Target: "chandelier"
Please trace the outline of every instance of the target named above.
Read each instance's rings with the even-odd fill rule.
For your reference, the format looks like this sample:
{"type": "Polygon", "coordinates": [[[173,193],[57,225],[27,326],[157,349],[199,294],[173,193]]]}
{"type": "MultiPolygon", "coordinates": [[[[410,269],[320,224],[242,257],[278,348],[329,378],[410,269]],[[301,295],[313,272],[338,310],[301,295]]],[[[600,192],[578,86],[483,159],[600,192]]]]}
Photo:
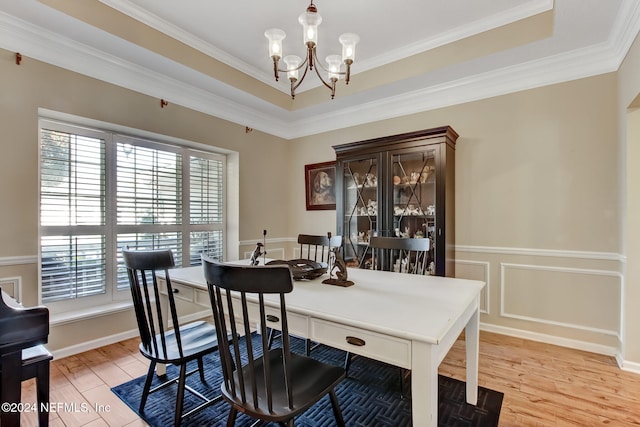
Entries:
{"type": "Polygon", "coordinates": [[[282,58],[282,40],[287,36],[283,30],[275,28],[266,30],[264,34],[269,42],[269,54],[273,60],[275,80],[279,82],[279,72],[286,72],[291,84],[291,98],[295,99],[295,91],[300,85],[306,76],[309,70],[314,70],[322,82],[331,92],[332,100],[335,95],[336,82],[344,75],[346,85],[350,80],[350,67],[354,60],[355,48],[360,39],[358,35],[351,33],[346,33],[339,36],[339,41],[342,45],[342,55],[330,55],[326,57],[327,69],[317,59],[316,47],[318,38],[318,27],[322,20],[321,16],[317,13],[317,9],[312,0],[305,13],[301,14],[298,19],[303,28],[303,39],[308,51],[304,60],[295,55],[288,55],[282,58]],[[281,57],[286,65],[286,70],[279,69],[279,61],[281,57]],[[322,77],[319,68],[327,73],[327,81],[322,77]],[[346,64],[346,71],[341,71],[341,63],[346,64]],[[302,69],[302,75],[299,79],[299,74],[302,69]]]}

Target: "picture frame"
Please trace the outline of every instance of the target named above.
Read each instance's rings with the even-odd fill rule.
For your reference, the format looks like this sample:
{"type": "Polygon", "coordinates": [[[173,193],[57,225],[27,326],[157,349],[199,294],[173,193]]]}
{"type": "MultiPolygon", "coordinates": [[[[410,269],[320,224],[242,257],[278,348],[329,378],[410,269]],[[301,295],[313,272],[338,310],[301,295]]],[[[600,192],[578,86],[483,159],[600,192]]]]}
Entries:
{"type": "Polygon", "coordinates": [[[305,188],[306,210],[336,210],[336,196],[335,192],[336,174],[336,161],[318,163],[305,165],[305,188]]]}

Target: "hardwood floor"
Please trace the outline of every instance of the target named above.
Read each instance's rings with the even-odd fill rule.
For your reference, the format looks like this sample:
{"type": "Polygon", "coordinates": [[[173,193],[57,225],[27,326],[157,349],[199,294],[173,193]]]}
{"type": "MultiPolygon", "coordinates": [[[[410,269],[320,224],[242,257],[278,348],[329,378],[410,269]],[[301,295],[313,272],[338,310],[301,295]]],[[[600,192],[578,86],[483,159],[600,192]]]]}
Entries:
{"type": "MultiPolygon", "coordinates": [[[[523,426],[588,426],[605,425],[618,427],[640,426],[640,375],[620,370],[612,357],[605,356],[481,331],[479,382],[481,386],[501,391],[505,394],[500,419],[500,427],[523,426]]],[[[145,374],[148,364],[137,351],[138,340],[133,339],[52,362],[51,377],[51,401],[60,405],[60,410],[50,415],[50,426],[145,426],[143,422],[110,391],[111,387],[145,374]]],[[[459,339],[440,367],[441,374],[464,380],[464,342],[459,339]]],[[[35,402],[35,388],[33,380],[23,383],[23,402],[35,402]]],[[[22,426],[37,426],[35,413],[22,413],[22,426]]]]}

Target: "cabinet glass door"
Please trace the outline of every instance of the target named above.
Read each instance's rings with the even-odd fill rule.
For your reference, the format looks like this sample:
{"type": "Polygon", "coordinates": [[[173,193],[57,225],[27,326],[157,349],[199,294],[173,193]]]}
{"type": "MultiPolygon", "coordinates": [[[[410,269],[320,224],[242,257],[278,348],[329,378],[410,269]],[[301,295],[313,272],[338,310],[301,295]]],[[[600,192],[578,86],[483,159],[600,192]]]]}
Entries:
{"type": "Polygon", "coordinates": [[[430,273],[435,275],[435,261],[434,256],[435,252],[436,184],[436,172],[435,159],[436,149],[419,152],[396,154],[392,155],[392,178],[393,209],[392,207],[393,227],[392,234],[397,237],[426,238],[430,239],[430,246],[428,263],[430,273]]]}
{"type": "Polygon", "coordinates": [[[343,223],[344,259],[349,266],[366,267],[366,262],[372,258],[369,248],[369,238],[377,230],[379,217],[378,162],[374,157],[369,159],[347,161],[343,162],[344,214],[343,223]]]}

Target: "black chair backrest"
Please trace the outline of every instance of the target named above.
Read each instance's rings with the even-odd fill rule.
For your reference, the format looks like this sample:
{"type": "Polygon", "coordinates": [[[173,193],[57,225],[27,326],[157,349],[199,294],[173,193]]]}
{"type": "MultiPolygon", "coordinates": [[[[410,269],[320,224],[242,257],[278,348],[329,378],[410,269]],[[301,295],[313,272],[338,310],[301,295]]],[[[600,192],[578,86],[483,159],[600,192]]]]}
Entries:
{"type": "Polygon", "coordinates": [[[130,250],[125,247],[122,251],[125,266],[127,270],[134,307],[142,346],[150,354],[160,359],[167,359],[170,353],[175,354],[176,349],[180,358],[184,356],[180,334],[180,330],[172,285],[168,271],[175,266],[173,254],[170,249],[150,250],[130,250]],[[167,289],[169,327],[164,325],[159,286],[156,271],[163,271],[167,289]],[[165,333],[172,328],[175,332],[177,348],[168,349],[165,333]]]}
{"type": "Polygon", "coordinates": [[[395,271],[416,274],[426,274],[428,270],[430,239],[424,238],[405,238],[373,236],[370,239],[369,246],[372,250],[373,257],[372,264],[372,269],[395,271]]]}
{"type": "Polygon", "coordinates": [[[293,399],[291,387],[291,373],[288,368],[291,358],[285,300],[285,294],[293,291],[293,279],[288,266],[243,266],[222,264],[203,256],[203,263],[205,278],[208,286],[212,309],[217,332],[224,385],[226,392],[234,398],[252,406],[254,411],[272,412],[273,408],[274,387],[284,387],[287,392],[287,403],[289,409],[293,408],[293,399]],[[279,294],[279,320],[282,333],[282,348],[269,350],[267,324],[268,320],[274,320],[272,316],[265,313],[264,294],[279,294]],[[260,328],[261,340],[255,347],[252,341],[252,327],[249,320],[250,304],[247,299],[250,294],[258,299],[259,311],[258,328],[260,328]],[[270,372],[269,365],[263,357],[282,357],[283,372],[270,372]],[[239,296],[240,304],[234,304],[231,295],[232,291],[239,296]],[[229,331],[232,337],[230,341],[223,335],[225,331],[229,331]]]}
{"type": "Polygon", "coordinates": [[[297,241],[300,246],[300,258],[312,260],[318,262],[324,262],[329,263],[331,249],[342,246],[342,236],[332,236],[329,232],[326,236],[318,235],[299,234],[297,241]]]}

